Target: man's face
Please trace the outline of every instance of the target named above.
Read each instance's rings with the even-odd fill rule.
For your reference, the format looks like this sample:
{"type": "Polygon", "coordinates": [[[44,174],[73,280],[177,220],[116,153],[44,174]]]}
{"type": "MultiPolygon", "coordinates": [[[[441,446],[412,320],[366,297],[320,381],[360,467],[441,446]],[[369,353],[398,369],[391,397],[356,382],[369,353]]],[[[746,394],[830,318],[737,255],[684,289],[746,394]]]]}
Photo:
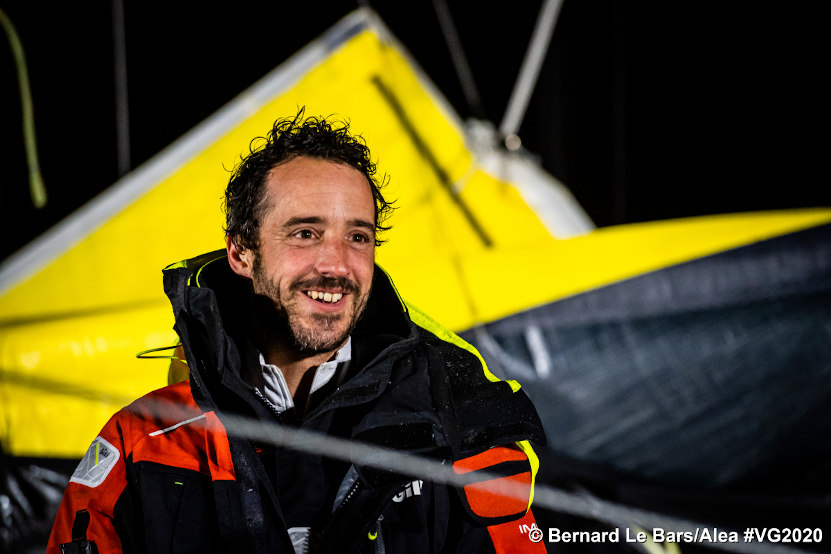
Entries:
{"type": "Polygon", "coordinates": [[[375,205],[369,184],[363,174],[348,165],[310,157],[297,157],[273,169],[266,180],[269,208],[260,225],[260,245],[253,262],[252,278],[254,290],[260,302],[266,301],[267,324],[283,335],[289,333],[293,348],[305,353],[319,353],[333,350],[341,346],[352,331],[368,299],[373,275],[375,238],[374,225],[375,205]]]}

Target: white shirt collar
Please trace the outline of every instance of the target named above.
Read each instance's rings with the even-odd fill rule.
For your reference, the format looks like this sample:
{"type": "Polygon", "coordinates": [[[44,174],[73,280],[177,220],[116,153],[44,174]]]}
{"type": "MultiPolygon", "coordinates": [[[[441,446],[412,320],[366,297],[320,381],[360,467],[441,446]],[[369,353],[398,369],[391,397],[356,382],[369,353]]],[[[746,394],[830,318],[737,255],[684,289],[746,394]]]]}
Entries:
{"type": "MultiPolygon", "coordinates": [[[[278,411],[282,412],[294,407],[294,402],[282,372],[276,365],[266,363],[264,356],[260,352],[259,357],[263,378],[263,383],[261,392],[278,411]]],[[[332,379],[339,364],[351,360],[351,335],[343,346],[338,350],[334,359],[324,362],[316,368],[309,396],[318,390],[332,379]]]]}

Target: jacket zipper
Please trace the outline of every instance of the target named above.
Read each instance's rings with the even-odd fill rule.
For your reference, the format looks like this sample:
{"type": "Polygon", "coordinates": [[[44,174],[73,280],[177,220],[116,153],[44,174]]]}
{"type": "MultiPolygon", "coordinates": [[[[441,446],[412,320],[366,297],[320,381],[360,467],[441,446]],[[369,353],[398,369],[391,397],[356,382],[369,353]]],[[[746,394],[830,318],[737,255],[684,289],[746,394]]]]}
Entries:
{"type": "Polygon", "coordinates": [[[385,546],[383,538],[382,529],[383,513],[378,518],[376,525],[376,538],[374,539],[375,545],[375,550],[376,554],[385,554],[385,546]]]}
{"type": "Polygon", "coordinates": [[[336,520],[336,516],[345,509],[345,508],[356,494],[360,486],[360,479],[356,479],[355,483],[350,488],[338,507],[334,511],[330,517],[328,522],[320,534],[320,542],[324,544],[326,536],[330,533],[332,523],[336,520]]]}
{"type": "Polygon", "coordinates": [[[272,412],[279,421],[282,416],[282,412],[278,411],[277,407],[266,398],[257,388],[253,388],[255,394],[272,412]]]}

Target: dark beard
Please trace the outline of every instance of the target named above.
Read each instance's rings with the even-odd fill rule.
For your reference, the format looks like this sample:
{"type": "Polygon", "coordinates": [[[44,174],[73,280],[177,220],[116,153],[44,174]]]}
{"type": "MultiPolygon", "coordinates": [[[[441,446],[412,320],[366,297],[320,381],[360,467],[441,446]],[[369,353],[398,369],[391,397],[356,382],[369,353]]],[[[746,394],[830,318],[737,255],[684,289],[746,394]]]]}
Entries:
{"type": "Polygon", "coordinates": [[[343,320],[344,316],[337,314],[310,314],[311,322],[308,326],[303,323],[300,315],[292,311],[293,306],[282,306],[280,286],[266,277],[258,257],[253,266],[253,277],[255,292],[253,299],[253,307],[257,314],[261,330],[267,340],[276,340],[302,355],[311,355],[331,351],[340,346],[353,331],[364,307],[357,305],[360,294],[359,286],[348,279],[323,277],[294,281],[289,287],[290,293],[306,290],[329,288],[340,288],[345,292],[351,293],[347,297],[353,302],[351,319],[342,332],[335,335],[331,334],[334,328],[343,320]]]}

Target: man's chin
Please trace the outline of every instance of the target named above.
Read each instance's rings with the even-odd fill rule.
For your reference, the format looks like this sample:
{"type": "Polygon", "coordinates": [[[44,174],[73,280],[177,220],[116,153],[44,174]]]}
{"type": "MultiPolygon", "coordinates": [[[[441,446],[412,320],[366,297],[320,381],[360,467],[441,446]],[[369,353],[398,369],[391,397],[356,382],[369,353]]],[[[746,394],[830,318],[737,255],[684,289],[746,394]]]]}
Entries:
{"type": "Polygon", "coordinates": [[[306,354],[316,354],[334,351],[343,345],[351,331],[347,326],[331,321],[312,322],[311,324],[298,324],[290,326],[295,345],[299,352],[306,354]],[[331,326],[334,322],[336,326],[331,326]]]}
{"type": "Polygon", "coordinates": [[[296,333],[294,337],[295,346],[298,351],[303,354],[310,355],[332,352],[336,350],[343,345],[349,335],[340,335],[336,338],[320,337],[311,337],[302,333],[296,333]]]}

